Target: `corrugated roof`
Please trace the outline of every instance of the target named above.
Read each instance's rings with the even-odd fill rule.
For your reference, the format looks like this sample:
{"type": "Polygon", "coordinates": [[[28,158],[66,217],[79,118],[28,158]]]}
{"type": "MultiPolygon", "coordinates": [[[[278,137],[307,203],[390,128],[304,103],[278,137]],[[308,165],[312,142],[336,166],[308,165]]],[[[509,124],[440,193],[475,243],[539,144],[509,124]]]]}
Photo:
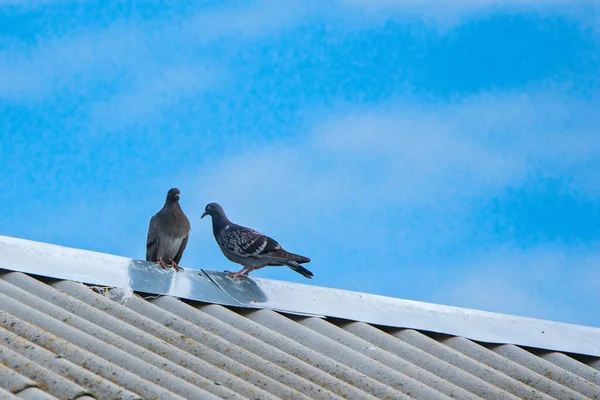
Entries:
{"type": "Polygon", "coordinates": [[[67,280],[41,280],[23,273],[4,271],[0,277],[0,397],[34,399],[202,399],[206,398],[295,399],[315,398],[320,399],[401,399],[405,398],[436,399],[452,398],[459,399],[596,399],[600,398],[600,358],[518,347],[511,344],[483,344],[457,336],[435,334],[411,329],[383,328],[357,321],[291,315],[264,309],[239,308],[192,301],[182,301],[170,296],[152,296],[145,298],[137,294],[115,301],[85,285],[67,280]]]}
{"type": "Polygon", "coordinates": [[[0,236],[0,268],[59,279],[112,287],[160,295],[168,295],[179,298],[229,306],[276,310],[287,314],[332,317],[377,325],[442,333],[488,343],[510,343],[528,347],[600,357],[600,330],[596,328],[448,306],[387,297],[370,294],[260,278],[244,279],[232,279],[225,273],[187,268],[175,274],[172,269],[164,270],[151,263],[129,258],[7,237],[0,236]]]}
{"type": "Polygon", "coordinates": [[[382,297],[372,295],[262,279],[233,280],[218,272],[187,269],[176,274],[137,260],[0,236],[0,329],[0,398],[49,399],[203,399],[207,398],[292,399],[449,399],[600,399],[600,329],[382,297]]]}

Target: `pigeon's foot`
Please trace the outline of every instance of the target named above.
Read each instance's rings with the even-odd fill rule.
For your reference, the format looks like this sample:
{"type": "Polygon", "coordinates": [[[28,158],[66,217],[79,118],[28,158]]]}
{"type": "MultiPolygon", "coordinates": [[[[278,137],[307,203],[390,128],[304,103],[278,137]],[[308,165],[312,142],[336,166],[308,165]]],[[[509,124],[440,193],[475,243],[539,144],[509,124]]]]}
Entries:
{"type": "Polygon", "coordinates": [[[225,271],[227,273],[231,275],[232,275],[233,278],[242,277],[248,277],[248,274],[254,270],[256,268],[252,267],[246,267],[241,270],[237,272],[225,271]]]}
{"type": "Polygon", "coordinates": [[[226,270],[225,272],[231,275],[233,279],[234,278],[242,277],[246,277],[248,276],[246,272],[243,270],[242,270],[238,272],[234,272],[226,270]]]}
{"type": "Polygon", "coordinates": [[[163,260],[159,260],[154,263],[160,265],[163,269],[167,269],[168,267],[168,266],[163,260]]]}
{"type": "Polygon", "coordinates": [[[178,272],[184,268],[179,267],[178,264],[174,261],[171,262],[171,267],[175,269],[176,271],[177,272],[178,272]]]}

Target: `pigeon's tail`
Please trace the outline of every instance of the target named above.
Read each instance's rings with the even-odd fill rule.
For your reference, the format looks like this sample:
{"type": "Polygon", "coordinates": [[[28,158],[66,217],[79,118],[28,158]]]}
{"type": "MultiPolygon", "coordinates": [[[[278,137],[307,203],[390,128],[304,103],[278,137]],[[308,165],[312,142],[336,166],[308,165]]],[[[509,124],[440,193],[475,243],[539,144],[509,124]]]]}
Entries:
{"type": "Polygon", "coordinates": [[[310,258],[296,254],[288,252],[289,256],[293,259],[291,260],[299,264],[309,263],[311,261],[310,258]]]}
{"type": "MultiPolygon", "coordinates": [[[[309,279],[311,279],[314,275],[312,272],[300,265],[295,261],[288,261],[284,263],[286,265],[296,272],[300,273],[300,274],[309,279]]],[[[306,257],[303,258],[306,259],[306,257]]]]}

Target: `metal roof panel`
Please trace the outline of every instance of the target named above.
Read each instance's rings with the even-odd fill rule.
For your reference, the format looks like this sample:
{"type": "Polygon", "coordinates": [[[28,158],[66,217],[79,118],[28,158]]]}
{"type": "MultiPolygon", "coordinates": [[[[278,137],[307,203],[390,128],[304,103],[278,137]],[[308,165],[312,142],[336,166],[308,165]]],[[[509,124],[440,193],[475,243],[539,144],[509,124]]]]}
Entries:
{"type": "Polygon", "coordinates": [[[136,260],[0,237],[0,304],[0,396],[25,398],[134,399],[231,398],[333,399],[406,398],[431,399],[457,398],[464,399],[600,399],[600,358],[589,350],[598,344],[599,329],[407,301],[359,293],[260,279],[234,281],[219,272],[189,270],[176,274],[136,260]],[[534,329],[555,329],[548,342],[529,333],[516,337],[520,330],[534,329]],[[485,331],[504,323],[505,330],[493,333],[496,343],[487,343],[485,331]],[[567,347],[561,340],[580,341],[567,347]],[[454,331],[467,332],[472,329],[474,334],[457,335],[454,331]],[[539,346],[525,346],[512,338],[539,346]],[[66,264],[70,266],[52,271],[55,266],[66,264]],[[50,280],[29,275],[52,276],[50,280]],[[143,286],[159,277],[153,285],[143,286]]]}

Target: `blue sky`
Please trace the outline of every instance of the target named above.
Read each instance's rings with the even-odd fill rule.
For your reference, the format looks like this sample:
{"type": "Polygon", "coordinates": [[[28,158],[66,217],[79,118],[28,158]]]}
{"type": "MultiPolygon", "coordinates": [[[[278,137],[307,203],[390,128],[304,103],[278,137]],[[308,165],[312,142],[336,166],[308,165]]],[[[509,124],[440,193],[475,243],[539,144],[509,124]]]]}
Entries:
{"type": "MultiPolygon", "coordinates": [[[[148,219],[159,209],[170,186],[182,189],[182,205],[192,222],[191,239],[181,265],[217,270],[235,268],[220,253],[207,220],[199,220],[206,202],[221,202],[232,220],[272,235],[288,249],[312,257],[313,284],[431,302],[600,326],[600,55],[600,8],[595,1],[488,0],[455,2],[435,0],[425,6],[410,0],[340,0],[326,3],[313,1],[253,2],[168,2],[133,6],[95,1],[13,1],[0,6],[0,154],[3,166],[0,184],[0,234],[140,258],[144,256],[148,219]]],[[[309,283],[303,277],[281,267],[256,271],[255,276],[309,283]]]]}

